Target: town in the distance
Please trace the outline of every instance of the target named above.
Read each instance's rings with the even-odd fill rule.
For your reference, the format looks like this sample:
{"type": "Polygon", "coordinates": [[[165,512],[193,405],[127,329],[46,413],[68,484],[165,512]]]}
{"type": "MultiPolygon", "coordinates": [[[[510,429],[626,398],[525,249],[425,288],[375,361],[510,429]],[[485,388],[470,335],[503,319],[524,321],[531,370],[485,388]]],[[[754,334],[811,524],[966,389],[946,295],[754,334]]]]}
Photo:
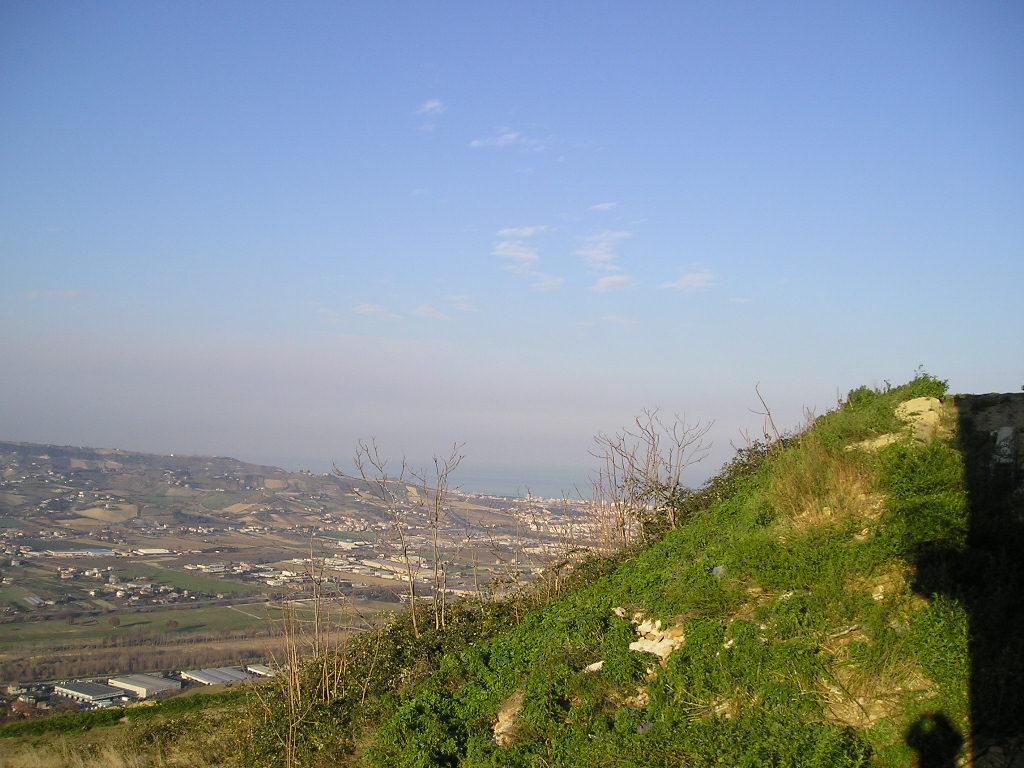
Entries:
{"type": "Polygon", "coordinates": [[[443,489],[448,478],[425,473],[368,471],[365,475],[296,473],[222,457],[163,456],[108,449],[0,442],[0,680],[6,716],[20,717],[114,704],[154,695],[175,695],[184,685],[221,684],[272,673],[283,606],[301,612],[315,601],[332,607],[332,620],[339,631],[359,632],[409,599],[492,597],[521,587],[554,562],[570,569],[573,555],[599,544],[604,530],[591,502],[585,500],[501,497],[443,489]]]}

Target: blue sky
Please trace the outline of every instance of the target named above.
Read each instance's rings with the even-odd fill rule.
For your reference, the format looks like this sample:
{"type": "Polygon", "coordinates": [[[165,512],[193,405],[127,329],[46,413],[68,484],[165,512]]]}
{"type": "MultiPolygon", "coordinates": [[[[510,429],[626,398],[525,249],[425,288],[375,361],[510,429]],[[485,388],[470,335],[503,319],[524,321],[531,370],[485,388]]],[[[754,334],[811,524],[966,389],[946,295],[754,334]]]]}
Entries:
{"type": "Polygon", "coordinates": [[[714,454],[696,476],[712,471],[744,430],[759,431],[757,383],[782,424],[795,425],[806,407],[821,413],[852,387],[909,380],[919,364],[963,391],[1016,391],[1024,381],[1021,302],[1024,268],[1024,6],[1015,2],[664,2],[84,3],[7,1],[0,12],[0,439],[226,455],[323,470],[333,461],[348,466],[357,438],[377,436],[386,452],[421,462],[455,442],[465,442],[467,486],[475,475],[547,491],[586,481],[592,435],[621,427],[646,406],[714,422],[714,454]]]}

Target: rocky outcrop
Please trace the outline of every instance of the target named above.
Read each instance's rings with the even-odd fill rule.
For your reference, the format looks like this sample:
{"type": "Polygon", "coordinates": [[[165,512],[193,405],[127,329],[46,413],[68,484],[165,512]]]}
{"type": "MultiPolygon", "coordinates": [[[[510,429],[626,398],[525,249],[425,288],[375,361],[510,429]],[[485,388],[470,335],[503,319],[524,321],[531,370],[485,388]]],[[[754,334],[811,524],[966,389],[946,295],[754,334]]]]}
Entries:
{"type": "MultiPolygon", "coordinates": [[[[639,639],[629,644],[630,650],[652,654],[659,657],[664,662],[673,651],[685,644],[685,631],[681,624],[665,628],[660,620],[651,620],[647,618],[640,612],[635,612],[630,618],[639,639]]],[[[628,614],[623,607],[616,607],[612,612],[625,619],[628,614]]]]}
{"type": "Polygon", "coordinates": [[[848,450],[875,451],[910,436],[917,442],[928,443],[943,433],[943,404],[937,397],[921,397],[908,400],[898,405],[895,410],[895,415],[906,425],[901,433],[889,433],[849,446],[848,450]]]}
{"type": "Polygon", "coordinates": [[[522,709],[525,697],[525,691],[521,688],[511,695],[503,704],[498,713],[496,722],[492,730],[494,743],[500,746],[507,746],[513,740],[517,717],[522,709]]]}

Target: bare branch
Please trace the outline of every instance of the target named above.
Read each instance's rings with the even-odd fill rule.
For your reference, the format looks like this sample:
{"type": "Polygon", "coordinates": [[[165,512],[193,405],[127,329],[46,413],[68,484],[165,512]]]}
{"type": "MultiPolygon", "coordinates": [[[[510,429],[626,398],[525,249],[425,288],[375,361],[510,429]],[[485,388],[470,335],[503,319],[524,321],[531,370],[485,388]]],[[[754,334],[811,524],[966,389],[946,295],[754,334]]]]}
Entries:
{"type": "Polygon", "coordinates": [[[591,453],[602,462],[595,480],[595,500],[606,522],[606,546],[621,548],[628,546],[635,537],[644,521],[651,516],[663,516],[670,527],[677,527],[676,509],[682,496],[687,491],[681,479],[686,470],[706,457],[710,448],[704,440],[713,423],[688,424],[678,413],[669,424],[661,416],[658,409],[645,411],[635,419],[633,426],[613,435],[600,433],[594,438],[598,448],[591,453]]]}

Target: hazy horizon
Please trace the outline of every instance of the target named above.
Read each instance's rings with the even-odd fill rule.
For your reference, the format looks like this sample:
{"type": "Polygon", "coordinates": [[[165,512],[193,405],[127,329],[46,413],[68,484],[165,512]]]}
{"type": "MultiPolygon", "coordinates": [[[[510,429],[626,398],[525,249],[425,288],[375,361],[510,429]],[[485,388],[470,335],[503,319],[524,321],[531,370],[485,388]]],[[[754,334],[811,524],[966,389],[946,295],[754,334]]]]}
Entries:
{"type": "Polygon", "coordinates": [[[500,468],[511,485],[523,469],[547,467],[585,478],[594,434],[619,430],[646,407],[713,422],[711,469],[730,456],[730,445],[762,430],[758,385],[783,430],[801,423],[805,406],[820,414],[855,386],[905,382],[920,364],[961,392],[1016,391],[1024,381],[1019,293],[1024,281],[1024,4],[939,2],[762,5],[736,2],[395,3],[99,2],[50,4],[13,0],[0,6],[0,425],[3,439],[199,454],[348,462],[359,438],[377,437],[386,455],[426,459],[458,442],[477,468],[500,468]]]}

